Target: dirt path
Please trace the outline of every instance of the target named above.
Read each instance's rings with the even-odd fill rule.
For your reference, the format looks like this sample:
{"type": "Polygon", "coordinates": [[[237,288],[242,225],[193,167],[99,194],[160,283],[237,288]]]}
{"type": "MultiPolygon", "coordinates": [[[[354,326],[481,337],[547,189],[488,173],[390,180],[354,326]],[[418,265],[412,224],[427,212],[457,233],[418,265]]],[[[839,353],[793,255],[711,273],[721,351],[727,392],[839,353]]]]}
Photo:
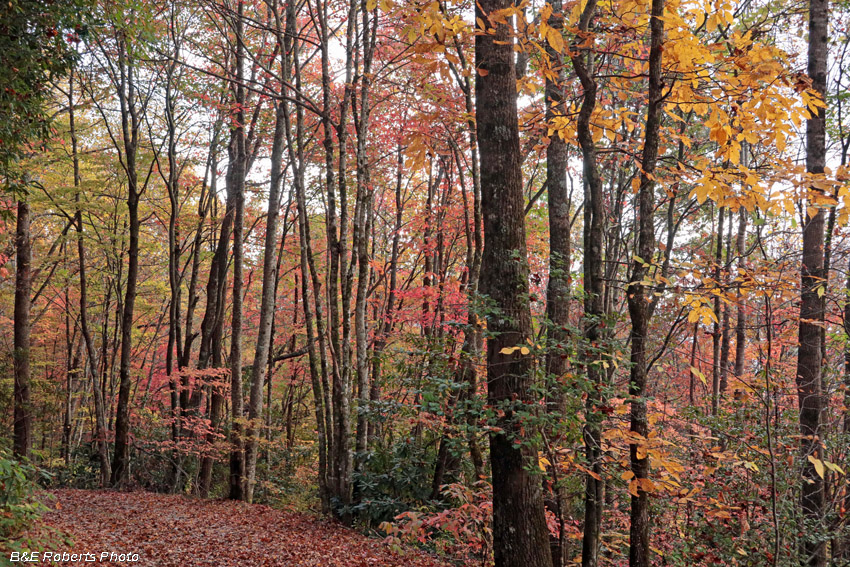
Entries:
{"type": "Polygon", "coordinates": [[[147,567],[303,567],[441,567],[440,563],[421,552],[411,550],[402,555],[389,550],[380,540],[369,538],[330,522],[318,520],[304,515],[279,511],[263,506],[224,501],[206,501],[171,495],[100,491],[60,490],[53,492],[56,498],[50,505],[53,510],[45,515],[43,522],[71,536],[74,544],[58,552],[93,554],[98,560],[59,561],[53,565],[133,565],[147,567]],[[113,552],[117,554],[138,554],[138,561],[114,560],[100,554],[113,552]]]}

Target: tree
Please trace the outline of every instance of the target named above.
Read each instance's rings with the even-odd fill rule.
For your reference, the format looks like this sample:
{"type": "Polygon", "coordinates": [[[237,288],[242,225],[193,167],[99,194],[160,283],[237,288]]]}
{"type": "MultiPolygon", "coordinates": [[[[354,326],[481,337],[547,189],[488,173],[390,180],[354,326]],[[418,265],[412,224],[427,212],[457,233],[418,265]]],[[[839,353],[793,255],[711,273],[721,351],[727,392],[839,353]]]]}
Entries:
{"type": "MultiPolygon", "coordinates": [[[[631,277],[627,291],[629,316],[631,320],[630,345],[630,377],[629,394],[631,398],[630,429],[639,439],[647,439],[649,434],[646,399],[648,363],[647,350],[648,327],[651,316],[644,280],[655,252],[654,203],[655,180],[653,176],[659,151],[659,133],[663,100],[662,84],[662,44],[664,36],[664,0],[652,0],[650,18],[649,78],[647,96],[647,109],[638,196],[638,220],[636,253],[632,264],[631,277]]],[[[645,484],[649,474],[649,456],[637,441],[630,445],[631,470],[637,483],[637,491],[631,497],[629,564],[632,567],[650,567],[649,517],[649,494],[645,484]]]]}
{"type": "Polygon", "coordinates": [[[7,187],[27,181],[18,167],[18,161],[33,149],[30,144],[39,144],[48,136],[51,120],[47,110],[51,97],[51,82],[65,75],[71,67],[75,54],[73,45],[84,31],[83,24],[89,5],[83,0],[59,3],[36,0],[13,0],[3,4],[0,10],[0,84],[5,85],[0,94],[0,178],[7,187]]]}
{"type": "Polygon", "coordinates": [[[30,404],[30,332],[31,328],[30,315],[30,298],[32,282],[30,228],[30,207],[26,200],[18,200],[16,230],[16,263],[14,325],[14,454],[20,458],[26,458],[30,451],[32,430],[32,414],[30,404]]]}
{"type": "Polygon", "coordinates": [[[549,567],[551,563],[540,481],[529,471],[535,470],[537,453],[527,434],[523,434],[522,420],[532,413],[532,358],[513,348],[520,344],[527,354],[527,341],[531,341],[531,325],[522,176],[517,115],[516,78],[512,45],[511,2],[504,0],[483,0],[476,5],[476,17],[495,29],[495,33],[482,33],[475,38],[476,80],[476,119],[480,164],[484,242],[481,277],[481,292],[493,302],[495,313],[488,317],[487,365],[488,401],[502,416],[497,422],[499,430],[490,434],[490,445],[493,486],[493,534],[495,563],[497,567],[549,567]]]}
{"type": "Polygon", "coordinates": [[[597,84],[591,70],[594,59],[593,50],[587,50],[586,55],[579,47],[585,43],[593,44],[590,26],[595,14],[597,2],[592,0],[585,5],[580,18],[571,62],[583,89],[581,106],[576,125],[576,133],[582,154],[584,197],[583,263],[585,296],[584,301],[584,322],[586,346],[583,355],[589,387],[586,405],[586,423],[584,429],[585,455],[590,469],[585,478],[584,513],[584,527],[582,545],[582,567],[595,567],[598,562],[598,549],[603,507],[603,481],[601,475],[601,439],[602,427],[599,407],[602,403],[601,394],[603,377],[596,351],[601,337],[600,328],[603,311],[602,253],[603,235],[603,206],[602,183],[598,169],[596,148],[591,127],[591,122],[597,101],[597,84]]]}
{"type": "MultiPolygon", "coordinates": [[[[128,479],[129,471],[130,425],[131,365],[135,306],[139,274],[139,250],[140,228],[139,207],[141,195],[146,188],[149,174],[140,185],[137,163],[143,107],[146,101],[140,97],[136,80],[137,66],[135,48],[130,31],[123,20],[124,14],[119,12],[117,22],[111,24],[117,60],[108,64],[110,81],[118,98],[120,107],[120,138],[113,140],[121,157],[121,165],[126,177],[128,218],[127,279],[121,315],[121,341],[119,371],[119,390],[115,426],[115,444],[110,482],[117,487],[128,479]]],[[[111,53],[103,52],[104,58],[112,57],[111,53]]]]}
{"type": "MultiPolygon", "coordinates": [[[[801,493],[801,505],[805,526],[801,529],[805,535],[802,550],[802,561],[805,566],[824,567],[827,560],[825,540],[819,536],[825,501],[825,487],[823,475],[818,473],[812,460],[822,459],[822,415],[824,403],[823,394],[823,354],[821,350],[821,328],[824,323],[824,306],[820,298],[824,291],[824,209],[819,207],[812,215],[811,209],[806,213],[803,228],[801,279],[802,286],[799,319],[799,348],[797,361],[796,380],[799,402],[801,449],[804,457],[801,493]]],[[[829,3],[824,0],[811,0],[809,4],[808,49],[808,62],[807,71],[813,90],[824,100],[827,92],[827,70],[829,15],[829,3]]],[[[826,113],[824,107],[818,106],[806,124],[806,170],[814,179],[824,174],[826,158],[826,113]]],[[[816,200],[817,194],[823,194],[823,190],[814,185],[810,195],[816,200]]]]}
{"type": "Polygon", "coordinates": [[[15,0],[4,4],[0,10],[0,83],[5,86],[0,92],[0,178],[4,189],[18,193],[16,237],[16,271],[14,325],[14,451],[16,456],[27,457],[30,449],[32,418],[30,404],[30,296],[32,281],[30,227],[30,207],[27,201],[27,186],[33,181],[30,175],[20,170],[18,162],[36,146],[42,145],[49,134],[51,119],[46,110],[51,97],[50,83],[70,71],[75,53],[66,33],[69,28],[77,28],[69,37],[74,41],[78,40],[77,32],[81,31],[80,23],[85,14],[85,3],[75,2],[67,5],[26,0],[15,0]]]}

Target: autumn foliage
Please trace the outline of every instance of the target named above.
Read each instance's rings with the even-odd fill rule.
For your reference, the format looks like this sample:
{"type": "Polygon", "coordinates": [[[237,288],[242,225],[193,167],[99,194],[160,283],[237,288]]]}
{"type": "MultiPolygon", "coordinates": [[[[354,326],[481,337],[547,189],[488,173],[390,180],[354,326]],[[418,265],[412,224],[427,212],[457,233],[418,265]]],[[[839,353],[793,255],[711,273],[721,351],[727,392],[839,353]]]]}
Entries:
{"type": "Polygon", "coordinates": [[[0,15],[5,82],[0,89],[0,288],[0,416],[9,431],[0,438],[4,499],[0,501],[0,544],[9,550],[46,545],[91,550],[116,546],[146,555],[150,565],[438,565],[441,561],[509,567],[707,565],[839,567],[850,561],[850,443],[850,192],[848,98],[850,12],[846,3],[713,0],[479,0],[155,0],[80,0],[71,7],[15,0],[0,15]]]}

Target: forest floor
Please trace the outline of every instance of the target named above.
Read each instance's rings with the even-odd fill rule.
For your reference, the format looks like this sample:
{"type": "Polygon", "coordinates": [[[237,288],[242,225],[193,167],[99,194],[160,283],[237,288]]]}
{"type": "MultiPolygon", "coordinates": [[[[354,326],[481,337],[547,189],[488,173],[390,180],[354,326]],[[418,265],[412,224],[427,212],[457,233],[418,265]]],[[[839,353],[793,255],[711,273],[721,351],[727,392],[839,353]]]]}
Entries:
{"type": "Polygon", "coordinates": [[[97,561],[58,561],[53,565],[72,565],[91,564],[100,566],[183,567],[440,567],[444,564],[421,551],[411,549],[400,552],[389,549],[380,539],[370,538],[333,522],[302,514],[281,511],[265,506],[228,501],[195,499],[183,496],[133,492],[56,490],[47,505],[52,509],[43,516],[42,524],[68,537],[71,544],[51,546],[58,552],[95,554],[97,561]],[[121,554],[138,554],[138,561],[110,561],[108,556],[100,561],[103,552],[121,554]]]}

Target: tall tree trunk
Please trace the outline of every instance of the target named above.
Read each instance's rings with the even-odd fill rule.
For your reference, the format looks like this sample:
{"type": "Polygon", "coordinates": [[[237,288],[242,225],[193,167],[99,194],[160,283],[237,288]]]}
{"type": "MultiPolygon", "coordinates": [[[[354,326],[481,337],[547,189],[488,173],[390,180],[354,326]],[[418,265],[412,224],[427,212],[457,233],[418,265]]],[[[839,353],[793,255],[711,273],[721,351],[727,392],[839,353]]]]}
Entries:
{"type": "MultiPolygon", "coordinates": [[[[499,432],[491,432],[490,439],[493,492],[493,540],[495,567],[551,567],[541,485],[538,479],[528,471],[536,465],[537,451],[528,440],[519,447],[514,442],[522,436],[520,423],[523,414],[532,410],[532,357],[516,352],[504,354],[503,349],[525,344],[531,337],[527,255],[524,222],[524,202],[517,113],[516,79],[512,42],[514,29],[510,19],[490,22],[496,33],[477,35],[475,39],[476,69],[476,116],[480,163],[485,246],[482,261],[481,291],[491,299],[499,313],[488,317],[489,339],[487,349],[488,403],[506,413],[498,420],[499,432]]],[[[509,9],[513,4],[508,0],[481,0],[476,6],[476,17],[486,21],[496,12],[509,9]]]]}
{"type": "MultiPolygon", "coordinates": [[[[736,377],[740,378],[744,372],[746,348],[746,301],[740,286],[737,292],[737,313],[735,334],[736,338],[735,366],[734,373],[736,377]]],[[[738,257],[738,270],[744,269],[744,260],[746,241],[747,211],[742,206],[739,211],[739,222],[736,242],[736,246],[738,257]]]]}
{"type": "MultiPolygon", "coordinates": [[[[92,384],[95,413],[96,441],[99,459],[101,488],[108,488],[112,469],[109,458],[107,422],[104,400],[98,373],[97,358],[88,319],[88,282],[87,278],[81,202],[81,179],[76,130],[74,94],[74,75],[72,70],[69,79],[69,125],[72,149],[75,195],[75,206],[74,223],[77,235],[76,240],[77,248],[79,280],[79,313],[80,325],[86,349],[88,374],[92,384]]],[[[109,302],[107,297],[107,307],[109,302]]]]}
{"type": "MultiPolygon", "coordinates": [[[[226,192],[225,212],[219,230],[219,235],[210,268],[206,289],[206,304],[204,316],[201,323],[201,339],[199,350],[197,368],[204,369],[211,365],[217,369],[222,366],[223,302],[227,280],[226,272],[235,205],[232,186],[228,184],[226,192]]],[[[210,388],[210,402],[209,415],[211,431],[207,435],[207,445],[213,445],[217,437],[216,432],[220,424],[225,403],[225,398],[220,386],[213,383],[210,388]]],[[[214,457],[208,453],[202,457],[199,478],[199,494],[203,497],[208,496],[211,485],[214,457]]],[[[211,166],[210,199],[217,199],[217,147],[212,147],[211,152],[211,166]]],[[[212,143],[217,146],[217,139],[212,143]]]]}
{"type": "MultiPolygon", "coordinates": [[[[569,323],[570,293],[570,256],[571,252],[570,223],[570,201],[568,191],[567,172],[568,146],[557,130],[552,136],[546,150],[546,182],[548,194],[549,238],[550,249],[549,274],[546,297],[546,316],[551,327],[549,333],[550,349],[546,357],[546,372],[558,388],[559,382],[567,368],[567,361],[563,356],[562,343],[566,340],[568,333],[566,327],[569,323]]],[[[564,72],[560,70],[554,73],[554,80],[547,74],[545,89],[546,121],[551,124],[556,117],[565,115],[563,88],[564,72]]],[[[552,3],[553,15],[549,25],[560,33],[563,27],[561,0],[556,0],[552,3]]],[[[562,69],[562,56],[547,43],[547,52],[553,65],[562,69]]],[[[557,412],[561,410],[563,395],[559,392],[552,397],[551,410],[557,412]]]]}
{"type": "MultiPolygon", "coordinates": [[[[799,402],[802,461],[801,507],[806,526],[800,529],[804,533],[802,547],[802,563],[807,566],[822,567],[826,565],[826,546],[820,530],[824,512],[825,488],[824,480],[816,471],[814,465],[807,457],[822,459],[821,422],[823,408],[821,335],[820,328],[824,320],[823,304],[819,295],[822,290],[824,251],[824,211],[819,207],[814,217],[806,214],[803,235],[801,275],[801,295],[799,329],[799,346],[796,378],[799,402]]],[[[828,24],[828,0],[809,0],[808,74],[812,82],[812,88],[825,98],[827,88],[828,24]]],[[[806,171],[817,176],[824,173],[826,154],[826,132],[825,109],[820,108],[807,122],[806,133],[806,171]]],[[[811,191],[813,195],[823,194],[823,190],[812,186],[811,191]]]]}
{"type": "MultiPolygon", "coordinates": [[[[638,199],[638,231],[637,254],[632,266],[632,274],[627,291],[631,329],[630,382],[629,393],[631,398],[630,429],[640,439],[647,439],[649,431],[645,396],[647,383],[647,343],[650,314],[644,282],[655,251],[654,217],[654,173],[658,156],[662,101],[662,56],[664,0],[651,0],[648,102],[638,199]]],[[[629,567],[650,567],[649,515],[649,494],[641,483],[648,479],[649,469],[649,459],[638,443],[630,444],[630,458],[634,487],[631,498],[629,567]]]]}
{"type": "Polygon", "coordinates": [[[128,55],[124,38],[120,36],[118,63],[122,81],[119,94],[126,177],[127,175],[128,195],[127,202],[129,215],[128,230],[129,242],[127,255],[128,261],[125,295],[121,317],[121,345],[119,369],[119,390],[115,426],[115,445],[112,468],[111,484],[117,486],[127,480],[129,473],[129,409],[132,381],[131,377],[132,337],[134,310],[137,290],[139,263],[139,201],[140,197],[136,169],[136,153],[138,145],[138,133],[140,119],[136,102],[135,71],[133,59],[128,55]]]}
{"type": "MultiPolygon", "coordinates": [[[[319,495],[323,513],[330,513],[335,487],[333,468],[333,420],[329,385],[324,322],[322,304],[322,286],[314,264],[304,175],[305,163],[305,148],[303,107],[297,103],[295,107],[295,136],[293,140],[291,118],[286,98],[280,102],[288,109],[284,114],[286,121],[287,148],[292,168],[298,218],[302,301],[305,325],[310,375],[318,440],[318,477],[319,495]],[[315,304],[315,320],[311,302],[310,286],[312,282],[315,304]]],[[[285,47],[283,52],[291,55],[291,63],[287,63],[285,71],[291,66],[294,77],[296,97],[301,91],[300,45],[297,40],[295,3],[286,2],[286,34],[275,10],[278,39],[285,47]]],[[[323,86],[328,77],[326,65],[327,45],[324,43],[322,61],[323,86]]],[[[326,159],[332,150],[332,134],[326,129],[325,145],[326,159]]],[[[328,169],[329,210],[331,202],[333,171],[328,169]]],[[[325,115],[323,119],[323,128],[330,128],[330,122],[325,115]]],[[[328,238],[336,234],[331,229],[329,212],[328,238]]],[[[331,305],[335,302],[332,295],[331,305]]]]}
{"type": "MultiPolygon", "coordinates": [[[[582,102],[577,124],[577,134],[582,153],[585,202],[584,211],[584,252],[583,263],[585,292],[584,307],[584,328],[588,346],[583,354],[590,389],[587,397],[584,433],[585,452],[590,471],[585,477],[584,526],[582,546],[582,567],[595,567],[598,563],[598,546],[603,504],[603,483],[601,479],[601,425],[602,414],[598,407],[601,403],[602,374],[596,359],[594,343],[600,338],[599,326],[603,311],[602,266],[603,219],[602,184],[598,170],[595,145],[593,141],[590,125],[597,98],[597,85],[592,74],[593,52],[588,51],[586,56],[578,50],[571,57],[572,64],[581,83],[583,91],[582,102]]],[[[596,9],[596,0],[590,0],[585,6],[579,21],[579,28],[582,36],[587,34],[596,9]]],[[[578,36],[576,43],[581,43],[586,38],[578,36]]],[[[570,231],[568,216],[566,230],[570,231]]]]}
{"type": "MultiPolygon", "coordinates": [[[[164,104],[167,146],[167,174],[160,171],[167,189],[170,206],[168,224],[168,274],[170,297],[168,319],[168,335],[166,357],[166,371],[171,392],[172,426],[172,439],[175,448],[172,452],[171,486],[173,492],[179,492],[182,482],[182,467],[180,463],[179,445],[188,404],[188,388],[180,389],[181,381],[179,376],[174,374],[175,368],[175,349],[177,361],[176,368],[179,374],[182,349],[180,329],[181,287],[180,260],[181,253],[179,224],[178,219],[180,211],[179,196],[179,167],[177,161],[177,126],[175,112],[174,80],[180,55],[179,45],[175,39],[172,60],[166,69],[164,104]]],[[[175,8],[173,4],[170,8],[170,32],[176,35],[175,16],[175,8]]]]}
{"type": "MultiPolygon", "coordinates": [[[[719,403],[721,403],[728,387],[729,360],[730,354],[730,314],[731,306],[724,302],[722,312],[721,336],[719,366],[719,388],[718,393],[719,403]]],[[[728,288],[732,257],[731,258],[732,216],[731,208],[727,210],[726,260],[725,259],[722,277],[722,291],[725,293],[728,288]]]]}
{"type": "MultiPolygon", "coordinates": [[[[387,344],[388,337],[393,327],[396,302],[398,271],[398,265],[401,231],[403,224],[403,203],[402,199],[403,177],[403,147],[399,138],[396,154],[396,181],[394,195],[395,213],[390,256],[386,307],[383,316],[383,322],[376,334],[373,350],[373,356],[370,401],[374,403],[380,399],[380,395],[383,352],[387,344]]],[[[377,422],[370,425],[369,434],[370,444],[380,435],[377,422]]]]}
{"type": "MultiPolygon", "coordinates": [[[[275,293],[277,282],[277,261],[276,256],[277,232],[280,204],[280,194],[283,171],[282,163],[285,140],[285,117],[286,107],[279,101],[276,108],[275,127],[271,157],[271,169],[263,264],[263,272],[259,328],[253,366],[248,413],[250,421],[246,436],[247,440],[246,451],[247,484],[245,498],[248,503],[252,502],[256,477],[256,467],[258,454],[259,426],[262,421],[263,405],[262,391],[268,365],[268,359],[275,308],[275,293]]],[[[282,66],[287,67],[284,60],[282,66]]]]}
{"type": "Polygon", "coordinates": [[[32,411],[30,404],[30,381],[31,377],[30,362],[30,300],[32,281],[31,259],[30,208],[24,195],[18,202],[15,240],[16,248],[16,266],[14,312],[14,402],[13,450],[16,457],[23,459],[28,458],[31,445],[32,411]]]}
{"type": "Polygon", "coordinates": [[[357,137],[356,158],[357,198],[358,209],[354,226],[358,267],[358,277],[355,304],[355,337],[357,353],[358,402],[355,450],[356,455],[354,470],[361,473],[368,446],[370,420],[368,411],[371,392],[370,384],[369,343],[367,315],[367,296],[370,284],[369,242],[373,217],[371,172],[368,151],[368,141],[371,113],[370,88],[373,55],[377,36],[377,11],[370,17],[366,2],[361,4],[361,21],[363,41],[363,67],[360,75],[359,120],[355,121],[357,137]]]}
{"type": "Polygon", "coordinates": [[[233,272],[230,365],[231,377],[231,437],[229,487],[229,498],[237,500],[245,499],[245,464],[243,428],[242,353],[243,265],[244,217],[245,201],[244,189],[248,157],[245,127],[245,104],[246,96],[244,84],[245,47],[243,42],[244,20],[244,5],[240,1],[233,26],[236,40],[233,74],[235,79],[234,92],[233,122],[229,148],[228,185],[233,187],[234,203],[233,242],[233,272]]]}
{"type": "MultiPolygon", "coordinates": [[[[711,412],[713,416],[717,415],[720,405],[720,378],[721,370],[720,366],[722,333],[721,324],[722,316],[720,295],[715,295],[714,304],[714,311],[716,319],[713,325],[712,344],[712,385],[711,412]]],[[[716,244],[714,260],[714,278],[715,286],[720,286],[722,270],[721,265],[722,261],[724,225],[727,207],[719,207],[716,235],[716,244]]]]}

